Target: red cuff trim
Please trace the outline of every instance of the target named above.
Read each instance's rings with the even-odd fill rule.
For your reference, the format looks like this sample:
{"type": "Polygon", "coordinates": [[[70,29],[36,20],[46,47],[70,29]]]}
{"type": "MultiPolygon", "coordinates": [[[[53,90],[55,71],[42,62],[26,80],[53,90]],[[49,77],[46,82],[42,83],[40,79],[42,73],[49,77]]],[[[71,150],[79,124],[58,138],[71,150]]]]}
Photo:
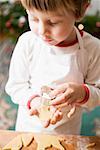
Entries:
{"type": "Polygon", "coordinates": [[[30,109],[31,109],[31,102],[34,98],[39,97],[41,97],[37,94],[33,95],[28,101],[27,104],[27,108],[30,109]]]}
{"type": "Polygon", "coordinates": [[[89,88],[84,84],[82,86],[84,89],[86,94],[85,95],[84,99],[81,101],[77,103],[79,104],[84,104],[88,101],[90,94],[89,88]]]}

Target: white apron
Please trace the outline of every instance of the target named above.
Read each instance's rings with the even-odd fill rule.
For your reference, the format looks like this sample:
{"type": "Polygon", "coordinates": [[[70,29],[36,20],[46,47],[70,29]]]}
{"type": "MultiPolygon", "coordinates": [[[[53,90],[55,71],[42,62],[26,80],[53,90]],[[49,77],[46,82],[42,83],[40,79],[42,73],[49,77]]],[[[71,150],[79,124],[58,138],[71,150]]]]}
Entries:
{"type": "MultiPolygon", "coordinates": [[[[76,49],[75,50],[73,45],[70,52],[68,53],[65,52],[57,55],[54,55],[55,50],[50,47],[47,51],[43,49],[41,49],[38,53],[36,48],[36,52],[37,54],[34,55],[34,59],[33,64],[30,65],[30,70],[33,69],[33,71],[31,75],[31,82],[33,90],[33,92],[39,93],[40,91],[41,86],[50,84],[54,86],[65,82],[69,82],[84,83],[84,78],[87,68],[87,67],[83,65],[84,63],[84,57],[87,57],[86,52],[83,46],[83,43],[82,38],[77,28],[75,28],[76,30],[78,41],[78,45],[76,49]],[[85,68],[80,68],[83,66],[85,68]],[[84,72],[81,71],[84,70],[84,72]],[[38,57],[38,61],[37,59],[38,57]]],[[[64,116],[62,120],[55,125],[50,125],[48,128],[44,128],[41,122],[37,116],[29,116],[29,114],[26,107],[22,106],[19,106],[17,119],[16,128],[17,131],[21,131],[40,132],[65,134],[80,134],[81,120],[83,109],[78,107],[74,115],[69,119],[68,120],[67,113],[68,113],[70,108],[69,107],[63,108],[64,116]]]]}

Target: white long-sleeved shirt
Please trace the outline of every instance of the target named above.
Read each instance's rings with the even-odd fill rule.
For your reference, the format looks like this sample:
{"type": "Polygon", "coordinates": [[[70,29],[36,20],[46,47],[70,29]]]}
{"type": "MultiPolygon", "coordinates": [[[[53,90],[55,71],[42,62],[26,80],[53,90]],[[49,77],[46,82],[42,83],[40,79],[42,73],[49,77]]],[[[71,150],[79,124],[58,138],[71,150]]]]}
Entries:
{"type": "Polygon", "coordinates": [[[6,87],[6,92],[11,96],[13,103],[19,104],[18,114],[17,119],[16,130],[23,131],[28,131],[41,132],[41,131],[53,133],[70,134],[79,134],[81,123],[81,117],[83,110],[81,107],[77,109],[76,113],[68,120],[66,113],[67,114],[70,108],[64,109],[64,116],[62,120],[55,125],[52,125],[46,129],[44,129],[38,117],[34,116],[29,116],[26,105],[30,97],[36,93],[40,94],[41,86],[46,85],[53,85],[51,84],[57,85],[64,82],[69,82],[86,83],[90,91],[90,96],[88,102],[84,105],[91,109],[100,104],[100,47],[100,41],[96,38],[89,34],[85,32],[82,38],[77,28],[76,30],[78,39],[78,43],[71,46],[65,47],[49,46],[47,45],[30,31],[25,33],[20,37],[13,53],[10,66],[9,77],[6,87]]]}

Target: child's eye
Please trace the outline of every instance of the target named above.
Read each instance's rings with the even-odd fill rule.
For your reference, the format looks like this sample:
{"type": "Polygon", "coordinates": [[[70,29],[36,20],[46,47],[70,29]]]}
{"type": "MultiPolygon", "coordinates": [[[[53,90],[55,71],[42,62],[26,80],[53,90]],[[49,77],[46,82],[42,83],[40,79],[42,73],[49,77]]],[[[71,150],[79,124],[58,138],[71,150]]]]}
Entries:
{"type": "Polygon", "coordinates": [[[29,15],[30,20],[36,22],[40,21],[37,19],[39,18],[34,18],[30,16],[29,15]]]}
{"type": "Polygon", "coordinates": [[[51,25],[55,25],[59,23],[56,22],[51,22],[51,25]]]}
{"type": "Polygon", "coordinates": [[[56,22],[48,21],[48,24],[52,26],[56,25],[60,22],[56,22]]]}
{"type": "Polygon", "coordinates": [[[38,22],[40,20],[36,18],[31,19],[35,22],[38,22]]]}

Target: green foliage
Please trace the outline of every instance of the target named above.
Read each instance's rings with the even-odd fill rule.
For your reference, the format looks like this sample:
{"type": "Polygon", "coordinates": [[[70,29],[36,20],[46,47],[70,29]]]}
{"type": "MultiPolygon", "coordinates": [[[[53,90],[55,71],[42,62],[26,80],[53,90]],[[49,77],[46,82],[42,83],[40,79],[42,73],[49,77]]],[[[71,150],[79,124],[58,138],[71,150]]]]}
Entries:
{"type": "Polygon", "coordinates": [[[12,4],[8,2],[4,2],[0,3],[0,33],[6,34],[10,36],[18,36],[27,30],[28,28],[27,15],[24,9],[20,3],[16,2],[17,3],[12,3],[12,4]],[[25,19],[22,19],[23,18],[25,19]]]}

